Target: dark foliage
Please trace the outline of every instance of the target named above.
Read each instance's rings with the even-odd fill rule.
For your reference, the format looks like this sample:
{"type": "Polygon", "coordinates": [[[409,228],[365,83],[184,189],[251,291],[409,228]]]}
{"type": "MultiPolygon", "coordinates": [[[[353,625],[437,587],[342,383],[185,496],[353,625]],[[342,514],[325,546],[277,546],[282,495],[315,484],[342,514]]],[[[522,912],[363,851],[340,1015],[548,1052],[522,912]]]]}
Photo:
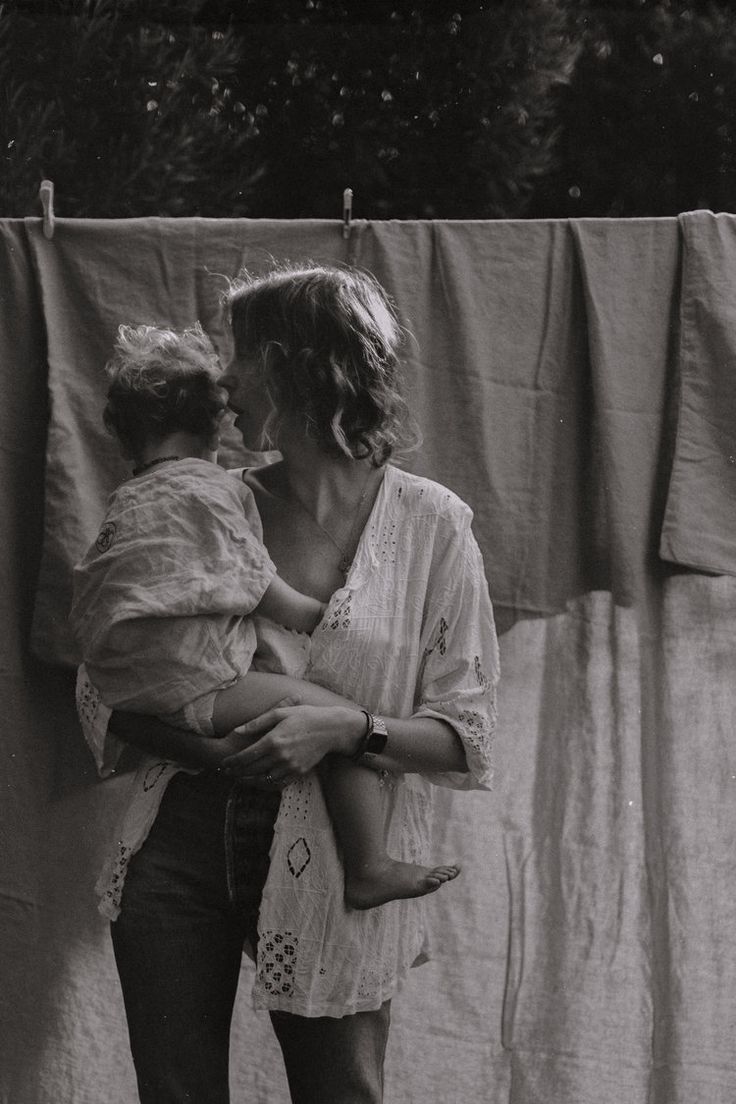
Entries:
{"type": "Polygon", "coordinates": [[[5,9],[0,25],[0,148],[3,152],[0,180],[0,208],[7,217],[37,212],[35,198],[41,177],[54,179],[60,215],[87,217],[129,217],[139,215],[246,214],[251,189],[260,172],[248,149],[253,128],[244,122],[245,109],[229,95],[241,62],[240,44],[233,31],[136,21],[130,13],[138,5],[100,0],[94,4],[54,5],[54,12],[5,9]]]}
{"type": "Polygon", "coordinates": [[[736,10],[732,4],[623,1],[595,7],[580,23],[584,45],[570,87],[564,91],[558,121],[562,129],[557,166],[538,189],[528,213],[545,216],[666,216],[694,208],[736,211],[736,10]]]}
{"type": "Polygon", "coordinates": [[[21,0],[0,5],[0,212],[8,217],[38,212],[38,184],[45,175],[55,181],[59,214],[88,217],[159,215],[338,217],[344,187],[354,188],[356,217],[453,218],[667,215],[698,206],[736,211],[736,8],[725,0],[617,0],[596,4],[582,0],[413,0],[21,0]]]}
{"type": "Polygon", "coordinates": [[[405,5],[374,0],[353,5],[314,0],[155,4],[124,0],[51,4],[38,1],[11,6],[0,19],[0,87],[4,102],[0,132],[4,161],[0,193],[2,213],[13,216],[33,210],[39,179],[48,175],[56,184],[60,214],[98,217],[179,214],[336,217],[344,186],[355,188],[359,213],[380,217],[484,217],[522,214],[536,180],[550,168],[555,139],[555,92],[572,73],[577,49],[567,33],[563,4],[555,0],[484,4],[463,2],[405,5]]]}

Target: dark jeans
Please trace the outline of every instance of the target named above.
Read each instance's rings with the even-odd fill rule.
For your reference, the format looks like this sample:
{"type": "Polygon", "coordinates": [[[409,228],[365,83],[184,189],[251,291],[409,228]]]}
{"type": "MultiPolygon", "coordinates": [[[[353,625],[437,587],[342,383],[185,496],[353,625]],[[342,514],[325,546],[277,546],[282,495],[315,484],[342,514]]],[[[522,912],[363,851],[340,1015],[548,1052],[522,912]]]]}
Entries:
{"type": "MultiPolygon", "coordinates": [[[[169,783],[158,817],[141,851],[132,859],[127,873],[120,917],[111,926],[116,961],[122,987],[141,1104],[229,1104],[229,1036],[244,939],[255,942],[259,903],[268,868],[268,855],[280,796],[246,788],[218,773],[198,775],[179,774],[169,783]]],[[[278,1011],[270,1017],[283,1052],[293,1104],[378,1104],[382,1100],[384,1056],[391,1008],[388,1002],[381,1009],[336,1019],[328,1017],[309,1019],[278,1011]]]]}

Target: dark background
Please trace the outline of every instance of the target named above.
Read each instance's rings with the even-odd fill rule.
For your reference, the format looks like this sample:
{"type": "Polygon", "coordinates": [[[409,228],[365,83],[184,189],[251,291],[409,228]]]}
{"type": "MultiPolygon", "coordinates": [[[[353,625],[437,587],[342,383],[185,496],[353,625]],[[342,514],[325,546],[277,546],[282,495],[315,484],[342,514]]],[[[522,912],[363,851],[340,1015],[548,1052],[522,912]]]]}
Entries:
{"type": "Polygon", "coordinates": [[[29,0],[0,6],[0,216],[39,214],[38,185],[45,176],[55,181],[57,215],[79,217],[183,216],[340,217],[344,187],[353,187],[355,218],[498,218],[672,215],[691,208],[736,211],[736,4],[723,2],[524,0],[408,2],[315,0],[96,0],[29,0]]]}

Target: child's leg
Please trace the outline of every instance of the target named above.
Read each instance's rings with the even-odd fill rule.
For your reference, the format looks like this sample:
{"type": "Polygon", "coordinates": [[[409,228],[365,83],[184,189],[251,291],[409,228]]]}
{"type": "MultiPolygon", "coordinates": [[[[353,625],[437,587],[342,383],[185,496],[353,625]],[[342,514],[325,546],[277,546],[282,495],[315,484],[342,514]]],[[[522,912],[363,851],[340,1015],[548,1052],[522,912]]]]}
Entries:
{"type": "Polygon", "coordinates": [[[355,909],[368,909],[396,899],[418,897],[435,891],[444,883],[456,877],[460,869],[457,865],[426,867],[389,858],[386,851],[379,775],[373,771],[359,766],[339,756],[329,756],[322,764],[320,770],[325,798],[342,851],[345,870],[345,902],[355,909]]]}
{"type": "MultiPolygon", "coordinates": [[[[421,896],[436,890],[445,882],[457,877],[460,868],[456,865],[425,867],[392,859],[386,854],[381,804],[379,774],[334,754],[323,760],[320,770],[326,800],[343,852],[346,871],[346,901],[352,908],[367,909],[396,899],[421,896]]],[[[300,683],[285,677],[249,672],[230,687],[217,693],[213,716],[215,735],[224,735],[235,727],[273,707],[283,698],[293,693],[306,704],[342,703],[343,699],[316,684],[300,683]]]]}

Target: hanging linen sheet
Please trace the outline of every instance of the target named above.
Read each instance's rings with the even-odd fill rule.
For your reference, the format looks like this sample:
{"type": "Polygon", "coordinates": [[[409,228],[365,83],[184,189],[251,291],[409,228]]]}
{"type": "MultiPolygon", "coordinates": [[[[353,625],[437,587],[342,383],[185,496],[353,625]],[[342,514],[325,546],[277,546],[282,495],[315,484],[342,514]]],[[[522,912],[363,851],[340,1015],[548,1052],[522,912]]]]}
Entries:
{"type": "Polygon", "coordinates": [[[694,212],[681,216],[683,251],[683,274],[680,313],[680,390],[677,435],[666,515],[663,522],[660,552],[663,558],[716,573],[734,574],[736,559],[736,454],[733,447],[736,422],[736,220],[731,216],[694,212]],[[721,519],[717,528],[712,524],[713,518],[721,519]]]}
{"type": "MultiPolygon", "coordinates": [[[[43,239],[38,221],[0,223],[0,335],[5,402],[0,410],[5,638],[0,666],[6,723],[0,918],[0,1098],[26,1104],[128,1104],[135,1100],[122,1008],[104,924],[95,913],[92,885],[126,779],[97,783],[73,714],[70,666],[76,657],[65,626],[71,565],[94,534],[107,492],[127,473],[99,422],[105,387],[103,368],[119,321],[189,324],[198,317],[228,355],[217,307],[221,276],[283,260],[352,261],[373,271],[393,292],[408,331],[408,393],[425,441],[408,465],[451,486],[473,506],[493,595],[505,626],[496,794],[440,795],[437,851],[463,858],[463,878],[432,904],[438,960],[414,972],[395,1004],[387,1071],[387,1104],[460,1100],[486,1104],[734,1104],[736,1077],[729,1026],[736,1015],[733,938],[736,909],[736,760],[733,743],[736,582],[693,571],[736,573],[734,454],[733,308],[728,284],[735,220],[702,212],[674,220],[355,224],[347,251],[338,224],[154,219],[94,223],[59,220],[53,242],[43,239]],[[44,473],[45,361],[51,410],[44,473]],[[35,588],[33,649],[49,666],[30,656],[26,643],[35,588]]],[[[245,963],[233,1035],[233,1099],[281,1104],[288,1099],[269,1026],[248,1008],[249,968],[245,963]]],[[[225,463],[243,462],[235,438],[229,439],[225,463]]]]}
{"type": "MultiPolygon", "coordinates": [[[[27,227],[42,300],[47,337],[52,411],[47,452],[45,541],[34,628],[35,651],[44,659],[72,665],[77,657],[66,626],[71,569],[96,533],[101,503],[128,471],[99,421],[105,393],[104,368],[119,322],[144,320],[184,327],[199,317],[226,359],[229,351],[218,302],[227,282],[242,266],[261,271],[274,258],[358,263],[371,270],[394,294],[407,327],[409,401],[424,435],[423,447],[407,464],[448,483],[475,507],[477,536],[493,567],[493,598],[499,606],[535,612],[559,612],[570,597],[597,588],[611,588],[620,601],[630,601],[645,567],[638,556],[656,556],[675,442],[673,493],[663,545],[664,557],[694,567],[736,572],[736,530],[723,528],[724,504],[736,494],[736,467],[725,445],[734,423],[728,403],[736,392],[732,361],[723,365],[722,348],[710,350],[691,303],[703,299],[703,251],[688,243],[683,280],[683,324],[678,347],[679,228],[676,220],[466,223],[357,223],[348,253],[339,234],[325,234],[323,222],[301,222],[295,253],[293,223],[187,219],[59,223],[51,242],[32,219],[27,227]],[[697,396],[707,404],[718,394],[721,431],[711,444],[706,470],[698,459],[708,412],[698,413],[697,396]],[[678,432],[676,365],[680,345],[685,352],[678,432]],[[673,526],[698,533],[684,544],[668,537],[673,526]],[[697,518],[686,513],[693,498],[700,504],[697,518]],[[664,402],[668,404],[661,430],[655,428],[664,402]]],[[[704,295],[710,309],[727,314],[727,298],[704,295]]],[[[232,437],[223,462],[243,461],[232,437]]],[[[718,255],[721,268],[728,266],[725,245],[718,255]]]]}

